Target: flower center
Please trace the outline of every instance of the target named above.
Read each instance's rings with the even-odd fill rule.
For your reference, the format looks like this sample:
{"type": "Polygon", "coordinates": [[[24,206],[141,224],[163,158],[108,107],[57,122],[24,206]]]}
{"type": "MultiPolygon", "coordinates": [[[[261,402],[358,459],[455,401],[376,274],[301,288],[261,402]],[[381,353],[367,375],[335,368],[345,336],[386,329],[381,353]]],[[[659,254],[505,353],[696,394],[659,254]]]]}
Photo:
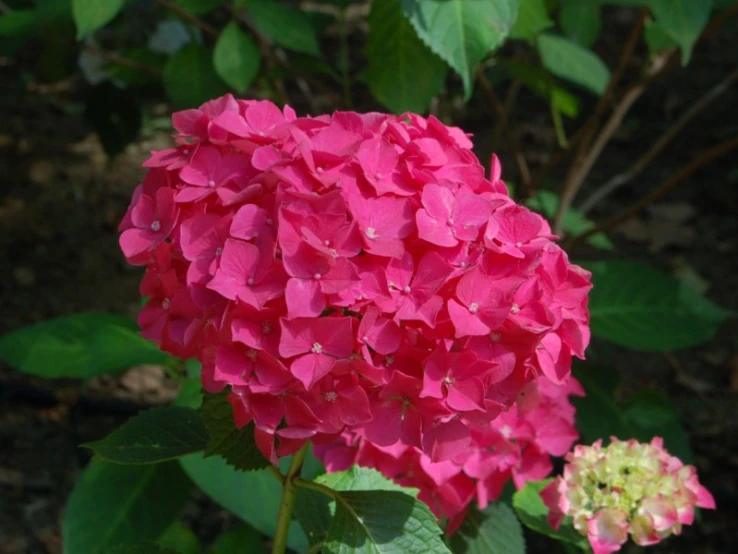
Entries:
{"type": "Polygon", "coordinates": [[[215,251],[215,256],[219,256],[221,255],[223,251],[223,247],[217,247],[215,251]]]}
{"type": "Polygon", "coordinates": [[[513,304],[510,311],[512,312],[510,313],[516,314],[520,312],[520,306],[516,304],[513,304]]]}
{"type": "Polygon", "coordinates": [[[257,357],[257,351],[253,349],[249,349],[246,354],[246,357],[253,361],[255,361],[257,357]]]}
{"type": "Polygon", "coordinates": [[[270,323],[268,322],[263,322],[262,325],[262,330],[263,334],[270,334],[272,331],[272,327],[270,323]]]}
{"type": "Polygon", "coordinates": [[[477,303],[476,302],[472,302],[469,306],[469,312],[474,313],[476,313],[477,312],[479,307],[477,303]]]}
{"type": "Polygon", "coordinates": [[[318,354],[323,352],[323,348],[321,344],[317,342],[315,342],[312,347],[311,351],[314,353],[318,354]]]}
{"type": "Polygon", "coordinates": [[[374,239],[378,238],[376,231],[373,227],[368,227],[365,231],[366,236],[370,239],[374,239]]]}
{"type": "Polygon", "coordinates": [[[168,309],[170,304],[170,300],[169,298],[165,298],[162,302],[162,308],[166,310],[167,309],[168,309]]]}
{"type": "Polygon", "coordinates": [[[152,231],[157,232],[161,229],[161,224],[159,220],[156,220],[151,223],[150,228],[152,231]]]}
{"type": "Polygon", "coordinates": [[[324,396],[327,401],[332,403],[336,401],[339,395],[335,392],[331,391],[326,393],[325,394],[324,396]]]}
{"type": "Polygon", "coordinates": [[[213,180],[209,180],[208,182],[208,186],[212,188],[213,187],[215,187],[215,181],[213,180]]]}

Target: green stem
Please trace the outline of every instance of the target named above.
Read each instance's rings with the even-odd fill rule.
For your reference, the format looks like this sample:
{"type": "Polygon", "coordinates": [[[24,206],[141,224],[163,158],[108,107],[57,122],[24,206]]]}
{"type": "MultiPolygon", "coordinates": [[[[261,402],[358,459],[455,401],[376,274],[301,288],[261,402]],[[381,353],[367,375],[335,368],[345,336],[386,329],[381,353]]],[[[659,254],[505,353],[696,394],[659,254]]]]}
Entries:
{"type": "Polygon", "coordinates": [[[339,498],[339,494],[335,490],[321,484],[310,481],[297,477],[294,481],[296,486],[317,491],[335,500],[339,498]]]}
{"type": "Polygon", "coordinates": [[[272,548],[272,554],[284,554],[287,546],[287,537],[292,517],[296,493],[296,487],[295,482],[299,477],[305,457],[309,448],[309,444],[307,441],[304,446],[293,456],[291,463],[283,481],[283,489],[278,516],[274,540],[272,548]]]}

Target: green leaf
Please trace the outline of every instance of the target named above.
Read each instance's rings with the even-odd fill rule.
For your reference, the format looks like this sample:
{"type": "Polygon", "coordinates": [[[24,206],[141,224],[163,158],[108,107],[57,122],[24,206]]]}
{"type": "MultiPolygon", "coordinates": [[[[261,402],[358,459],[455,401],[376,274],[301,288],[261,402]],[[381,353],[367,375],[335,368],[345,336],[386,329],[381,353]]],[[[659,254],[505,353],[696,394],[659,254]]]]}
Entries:
{"type": "Polygon", "coordinates": [[[555,108],[563,114],[571,118],[576,117],[579,113],[579,98],[573,94],[550,77],[543,68],[529,64],[512,61],[508,61],[505,65],[512,75],[518,79],[533,92],[539,96],[553,103],[555,108]]]}
{"type": "Polygon", "coordinates": [[[402,13],[400,0],[374,0],[368,19],[370,29],[366,47],[368,66],[366,70],[366,80],[372,92],[377,99],[395,113],[426,111],[432,98],[439,93],[443,86],[447,72],[447,67],[443,60],[437,56],[420,40],[412,27],[402,13]]]}
{"type": "Polygon", "coordinates": [[[298,521],[310,544],[313,545],[324,542],[332,519],[330,498],[320,492],[302,487],[297,489],[297,494],[294,509],[294,518],[298,521]]]}
{"type": "Polygon", "coordinates": [[[540,32],[554,25],[549,16],[545,0],[520,0],[520,4],[519,13],[516,21],[510,32],[510,38],[518,39],[531,40],[535,38],[540,32]]]}
{"type": "Polygon", "coordinates": [[[603,438],[603,443],[607,444],[611,435],[623,440],[634,438],[642,442],[648,442],[655,436],[662,437],[667,450],[688,464],[694,462],[694,455],[678,414],[666,396],[659,391],[646,389],[638,392],[624,403],[619,403],[616,399],[616,391],[618,384],[618,373],[614,368],[587,365],[574,371],[585,390],[588,396],[571,398],[576,410],[576,423],[585,443],[590,443],[603,438]]]}
{"type": "Polygon", "coordinates": [[[326,532],[324,550],[329,553],[369,553],[374,554],[416,552],[450,554],[441,538],[441,531],[434,517],[426,505],[415,498],[417,490],[403,487],[387,479],[375,470],[355,467],[348,471],[328,474],[318,477],[315,481],[337,491],[330,510],[334,516],[326,532]]]}
{"type": "Polygon", "coordinates": [[[156,463],[173,459],[205,449],[208,443],[209,436],[198,411],[191,408],[171,406],[149,409],[133,417],[104,439],[82,445],[93,450],[97,459],[122,464],[143,464],[156,463]]]}
{"type": "Polygon", "coordinates": [[[142,543],[130,544],[125,544],[110,548],[104,551],[104,554],[188,554],[160,546],[152,542],[140,542],[142,543]]]}
{"type": "Polygon", "coordinates": [[[657,19],[653,26],[671,38],[680,48],[682,52],[682,64],[686,65],[690,59],[693,46],[707,24],[709,20],[714,0],[649,0],[648,4],[657,19]]]}
{"type": "Polygon", "coordinates": [[[576,409],[576,425],[582,437],[584,443],[590,444],[601,438],[606,445],[611,435],[623,440],[635,437],[636,429],[632,422],[627,418],[621,406],[617,403],[615,395],[619,380],[617,370],[611,367],[605,366],[587,365],[575,371],[575,377],[580,381],[586,392],[586,397],[573,397],[571,400],[576,409]]]}
{"type": "MultiPolygon", "coordinates": [[[[268,536],[274,536],[282,489],[281,483],[266,470],[247,472],[237,471],[219,456],[204,458],[202,454],[193,454],[180,459],[180,463],[186,473],[198,487],[215,502],[258,530],[268,536]]],[[[291,525],[288,537],[288,546],[299,552],[304,552],[310,544],[298,525],[291,525]]],[[[289,463],[290,458],[283,458],[282,463],[289,463]]]]}
{"type": "Polygon", "coordinates": [[[254,27],[267,38],[278,45],[288,49],[307,54],[319,56],[320,52],[317,35],[310,19],[305,13],[288,5],[270,0],[248,0],[246,4],[254,27]]]}
{"type": "Polygon", "coordinates": [[[163,82],[167,94],[174,104],[175,109],[182,109],[195,107],[211,99],[225,94],[228,90],[226,86],[220,79],[213,66],[212,55],[202,46],[194,43],[190,43],[179,50],[171,57],[164,69],[163,82]]]}
{"type": "Polygon", "coordinates": [[[665,448],[672,454],[688,464],[694,463],[694,454],[687,434],[682,424],[681,419],[668,398],[660,391],[653,389],[645,389],[630,397],[623,407],[626,418],[633,424],[637,431],[634,437],[644,442],[648,442],[654,436],[663,437],[665,448]]]}
{"type": "Polygon", "coordinates": [[[526,527],[536,532],[556,540],[575,545],[585,551],[589,551],[589,543],[586,538],[579,534],[571,524],[571,518],[567,518],[562,521],[558,531],[548,524],[548,509],[541,498],[540,492],[552,479],[546,479],[542,481],[530,481],[521,489],[513,495],[513,506],[518,517],[526,527]]]}
{"type": "Polygon", "coordinates": [[[188,497],[191,483],[176,463],[170,462],[147,466],[126,466],[93,461],[78,479],[68,500],[62,527],[63,554],[97,554],[112,546],[122,544],[135,544],[141,541],[154,540],[175,520],[188,497]]]}
{"type": "Polygon", "coordinates": [[[688,286],[667,274],[655,270],[635,262],[615,260],[585,264],[593,273],[594,287],[590,295],[591,328],[594,335],[635,350],[659,351],[690,347],[709,341],[724,321],[735,314],[717,306],[688,286]]]}
{"type": "Polygon", "coordinates": [[[0,15],[0,37],[11,36],[27,36],[31,34],[36,30],[37,16],[35,10],[17,10],[0,15]]]}
{"type": "Polygon", "coordinates": [[[373,490],[392,491],[401,492],[411,496],[416,497],[419,491],[418,489],[401,486],[385,477],[378,471],[370,468],[366,468],[358,466],[354,466],[347,471],[328,473],[317,477],[315,481],[332,489],[340,491],[354,491],[373,490]]]}
{"type": "Polygon", "coordinates": [[[223,5],[225,0],[174,0],[174,2],[190,13],[197,16],[206,14],[218,8],[223,5]]]}
{"type": "Polygon", "coordinates": [[[610,74],[609,70],[602,60],[593,52],[584,48],[575,42],[567,38],[548,34],[541,34],[538,39],[538,50],[544,67],[557,76],[579,85],[599,95],[603,94],[610,79],[610,74]]]}
{"type": "Polygon", "coordinates": [[[254,424],[250,423],[239,430],[235,425],[232,407],[225,393],[219,394],[205,394],[200,412],[205,426],[210,436],[205,452],[205,456],[220,455],[231,465],[237,469],[244,471],[260,469],[267,467],[269,463],[259,450],[254,440],[254,424]]]}
{"type": "Polygon", "coordinates": [[[261,55],[258,47],[254,41],[240,29],[236,22],[231,22],[224,29],[218,39],[213,54],[213,64],[218,75],[230,86],[240,93],[246,92],[259,71],[261,63],[261,55]]]}
{"type": "Polygon", "coordinates": [[[517,17],[519,4],[519,0],[402,0],[403,9],[419,36],[428,46],[454,69],[462,78],[467,99],[471,96],[476,66],[489,52],[500,46],[509,33],[517,17]]]}
{"type": "Polygon", "coordinates": [[[36,0],[36,6],[35,10],[39,20],[44,23],[55,22],[62,20],[69,20],[73,19],[72,8],[72,0],[36,0]]]}
{"type": "Polygon", "coordinates": [[[554,530],[548,523],[547,519],[549,511],[538,493],[551,481],[547,479],[542,481],[528,482],[523,489],[516,492],[513,496],[513,506],[518,517],[522,523],[534,531],[557,540],[576,545],[585,551],[589,548],[587,538],[579,534],[570,523],[570,517],[564,520],[558,530],[554,530]]]}
{"type": "Polygon", "coordinates": [[[110,22],[120,11],[123,7],[125,0],[72,0],[72,9],[73,17],[77,27],[77,40],[81,39],[110,22]]]}
{"type": "Polygon", "coordinates": [[[525,554],[526,548],[522,530],[519,520],[509,505],[504,502],[498,502],[488,506],[486,510],[482,511],[472,509],[465,518],[461,528],[450,538],[450,545],[453,552],[457,554],[525,554]]]}
{"type": "Polygon", "coordinates": [[[86,121],[98,135],[105,151],[108,156],[113,157],[122,152],[128,144],[132,143],[138,136],[142,120],[141,110],[134,95],[128,91],[124,91],[111,83],[107,82],[89,88],[85,96],[85,109],[84,116],[86,121]]]}
{"type": "Polygon", "coordinates": [[[324,550],[329,553],[400,554],[410,552],[421,552],[429,554],[451,554],[441,539],[442,532],[438,525],[435,517],[425,504],[404,493],[393,491],[351,491],[340,493],[337,497],[335,514],[327,533],[324,550]]]}
{"type": "Polygon", "coordinates": [[[200,554],[202,551],[202,546],[198,537],[190,528],[179,522],[175,522],[167,528],[158,540],[157,545],[163,548],[182,554],[200,554]]]}
{"type": "MultiPolygon", "coordinates": [[[[525,201],[526,205],[533,210],[540,213],[550,220],[554,218],[558,208],[559,202],[559,198],[557,194],[547,190],[539,189],[533,197],[525,201]]],[[[563,228],[567,235],[577,236],[593,228],[595,224],[583,215],[575,208],[569,208],[563,219],[563,228]]],[[[607,250],[614,250],[614,245],[611,241],[608,236],[603,233],[597,233],[587,239],[587,243],[595,247],[607,250]]]]}
{"type": "Polygon", "coordinates": [[[208,554],[242,554],[246,553],[251,554],[266,554],[267,550],[261,534],[252,527],[248,525],[239,525],[219,535],[213,544],[208,550],[208,554]]]}
{"type": "Polygon", "coordinates": [[[84,313],[51,319],[13,331],[0,337],[0,358],[20,371],[49,378],[90,378],[98,375],[122,371],[136,365],[147,363],[162,364],[172,359],[160,350],[155,344],[140,337],[136,323],[120,315],[84,313]]]}
{"type": "Polygon", "coordinates": [[[585,47],[590,48],[594,45],[600,34],[602,25],[602,21],[600,13],[601,9],[599,4],[585,0],[563,0],[560,12],[559,19],[561,27],[564,33],[571,39],[585,47]]]}

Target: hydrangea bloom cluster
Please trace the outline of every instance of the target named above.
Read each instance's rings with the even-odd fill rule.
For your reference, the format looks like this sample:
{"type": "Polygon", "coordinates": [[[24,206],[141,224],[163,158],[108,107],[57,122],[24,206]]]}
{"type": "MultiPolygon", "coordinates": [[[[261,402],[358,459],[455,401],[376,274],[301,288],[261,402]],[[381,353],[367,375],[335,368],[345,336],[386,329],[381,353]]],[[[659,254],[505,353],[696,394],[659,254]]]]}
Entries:
{"type": "MultiPolygon", "coordinates": [[[[589,338],[587,302],[589,273],[569,263],[542,218],[510,200],[495,157],[489,179],[472,151],[470,137],[430,116],[344,113],[300,118],[288,106],[281,110],[268,101],[245,101],[226,96],[173,115],[177,147],[154,153],[145,164],[149,169],[121,225],[120,245],[129,262],[147,266],[140,293],[150,299],[138,317],[144,335],[179,357],[196,357],[202,362],[204,387],[211,392],[228,388],[238,426],[253,422],[258,446],[271,461],[294,452],[307,440],[329,444],[347,430],[380,449],[400,445],[423,452],[434,463],[468,464],[469,451],[485,451],[491,424],[533,382],[567,383],[572,356],[582,357],[589,338]]],[[[481,459],[475,470],[484,481],[488,466],[481,459]]]]}
{"type": "Polygon", "coordinates": [[[329,472],[346,470],[355,464],[375,469],[402,485],[419,489],[419,496],[439,518],[448,518],[447,533],[453,533],[463,520],[469,505],[474,501],[483,509],[500,496],[506,483],[512,479],[517,488],[522,488],[526,482],[544,478],[552,472],[551,456],[564,456],[578,437],[574,424],[575,411],[569,400],[570,395],[582,396],[585,392],[573,377],[566,386],[554,385],[544,376],[525,386],[515,405],[495,418],[487,428],[475,428],[474,442],[465,459],[458,463],[450,460],[435,462],[418,448],[398,442],[386,447],[377,446],[355,431],[347,429],[337,441],[315,447],[315,453],[324,463],[329,472]]]}
{"type": "Polygon", "coordinates": [[[638,545],[652,545],[673,534],[680,534],[682,526],[693,523],[695,507],[715,509],[715,502],[710,493],[699,483],[695,468],[670,455],[663,447],[663,440],[657,436],[648,444],[639,443],[635,440],[620,441],[613,437],[609,446],[603,448],[600,440],[591,446],[576,446],[573,452],[567,455],[563,476],[556,479],[540,492],[550,510],[549,521],[554,528],[558,528],[564,516],[572,516],[574,527],[583,535],[587,536],[595,554],[608,554],[619,550],[630,536],[638,545]]]}

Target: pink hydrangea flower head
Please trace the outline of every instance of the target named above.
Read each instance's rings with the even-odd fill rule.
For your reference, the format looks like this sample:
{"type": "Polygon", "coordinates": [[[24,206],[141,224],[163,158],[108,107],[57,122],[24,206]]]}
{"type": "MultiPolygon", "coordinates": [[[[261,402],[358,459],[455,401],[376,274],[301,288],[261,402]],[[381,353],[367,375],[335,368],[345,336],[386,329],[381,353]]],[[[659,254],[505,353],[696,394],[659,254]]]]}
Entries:
{"type": "Polygon", "coordinates": [[[356,450],[358,442],[394,460],[412,458],[420,481],[439,487],[431,496],[439,514],[459,515],[474,498],[483,505],[499,494],[500,484],[511,478],[517,485],[550,472],[550,455],[560,455],[574,438],[568,399],[572,356],[582,357],[589,338],[587,301],[590,274],[570,263],[541,217],[514,203],[501,179],[501,163],[493,156],[490,178],[472,151],[470,136],[430,116],[343,112],[306,118],[266,101],[240,100],[228,95],[173,115],[176,146],[156,153],[144,164],[149,169],[120,225],[120,246],[129,262],[147,267],[140,292],[149,298],[139,317],[144,335],[175,355],[200,359],[204,387],[210,391],[227,390],[238,426],[253,422],[257,443],[269,460],[292,453],[307,439],[327,447],[339,437],[349,442],[340,451],[356,450]],[[558,396],[537,389],[563,389],[558,396]]]}
{"type": "Polygon", "coordinates": [[[699,483],[694,466],[686,465],[663,449],[663,440],[658,437],[645,445],[634,440],[620,441],[614,437],[606,448],[599,441],[591,446],[578,446],[566,456],[567,463],[563,475],[552,481],[540,494],[549,509],[549,522],[557,529],[565,516],[572,516],[575,529],[588,538],[595,554],[608,554],[619,550],[630,536],[637,544],[645,546],[654,544],[671,535],[680,535],[682,526],[693,523],[695,507],[715,509],[714,497],[699,483]]]}

